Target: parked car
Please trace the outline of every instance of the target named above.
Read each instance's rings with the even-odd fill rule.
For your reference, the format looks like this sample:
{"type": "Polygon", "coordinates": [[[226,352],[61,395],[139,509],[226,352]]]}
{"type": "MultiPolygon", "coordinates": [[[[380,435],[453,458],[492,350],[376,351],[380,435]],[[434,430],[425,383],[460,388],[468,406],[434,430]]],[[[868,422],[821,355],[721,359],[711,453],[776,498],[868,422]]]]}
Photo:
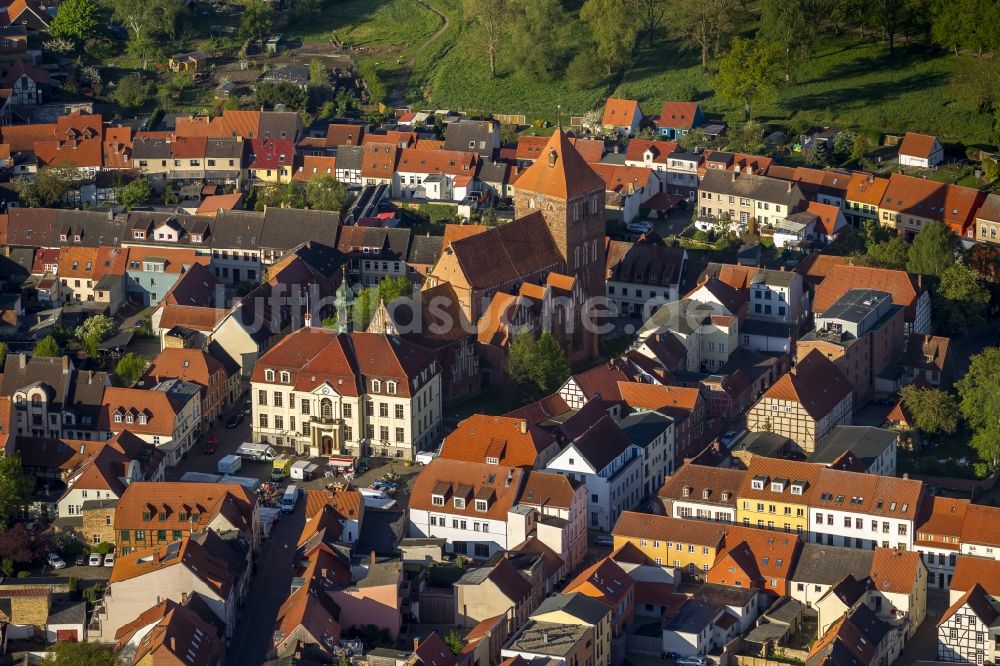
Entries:
{"type": "Polygon", "coordinates": [[[605,546],[610,547],[614,545],[613,537],[609,535],[596,536],[593,542],[595,546],[605,546]]]}
{"type": "Polygon", "coordinates": [[[102,562],[102,557],[100,554],[95,552],[90,554],[88,560],[88,566],[101,566],[102,562]]]}
{"type": "Polygon", "coordinates": [[[713,663],[708,657],[694,656],[688,656],[676,661],[677,666],[707,666],[713,663]]]}
{"type": "Polygon", "coordinates": [[[654,229],[653,224],[647,221],[630,222],[626,227],[627,233],[638,234],[643,234],[651,232],[654,229]]]}
{"type": "Polygon", "coordinates": [[[115,557],[113,553],[108,553],[104,558],[103,563],[105,567],[111,567],[114,565],[115,557]]]}
{"type": "Polygon", "coordinates": [[[225,425],[226,429],[232,429],[238,427],[242,421],[244,417],[243,412],[235,414],[229,418],[225,425]]]}
{"type": "Polygon", "coordinates": [[[251,403],[248,401],[243,404],[243,405],[240,411],[240,416],[249,416],[252,412],[252,408],[251,403]]]}
{"type": "Polygon", "coordinates": [[[58,554],[54,553],[48,553],[47,557],[46,557],[48,565],[56,569],[63,569],[67,567],[66,563],[58,554]]]}
{"type": "Polygon", "coordinates": [[[82,554],[76,557],[75,562],[75,566],[85,566],[86,564],[86,556],[82,554]]]}
{"type": "Polygon", "coordinates": [[[214,454],[217,450],[218,445],[219,441],[217,436],[213,434],[214,435],[209,435],[206,439],[206,443],[202,451],[206,454],[214,454]]]}

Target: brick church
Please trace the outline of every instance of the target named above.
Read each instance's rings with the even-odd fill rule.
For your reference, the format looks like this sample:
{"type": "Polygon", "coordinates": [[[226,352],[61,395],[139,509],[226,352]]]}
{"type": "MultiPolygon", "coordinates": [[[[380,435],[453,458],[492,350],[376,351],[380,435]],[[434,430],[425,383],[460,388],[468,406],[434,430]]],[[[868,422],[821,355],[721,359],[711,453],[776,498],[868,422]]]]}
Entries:
{"type": "Polygon", "coordinates": [[[597,336],[579,324],[587,299],[605,295],[605,183],[577,152],[562,129],[556,130],[536,161],[514,181],[515,218],[512,222],[452,241],[447,245],[424,285],[425,291],[448,283],[467,320],[476,323],[477,336],[487,364],[501,373],[505,349],[516,329],[550,330],[562,344],[571,363],[597,356],[597,336]]]}

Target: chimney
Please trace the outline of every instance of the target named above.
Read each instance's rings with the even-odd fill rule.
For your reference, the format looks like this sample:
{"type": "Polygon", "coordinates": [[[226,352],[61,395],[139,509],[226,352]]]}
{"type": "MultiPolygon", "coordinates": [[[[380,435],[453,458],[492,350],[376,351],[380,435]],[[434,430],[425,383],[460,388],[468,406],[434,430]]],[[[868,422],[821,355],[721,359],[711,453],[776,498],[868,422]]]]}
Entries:
{"type": "Polygon", "coordinates": [[[65,355],[61,357],[61,365],[63,374],[68,374],[70,370],[70,361],[69,357],[65,355]]]}
{"type": "Polygon", "coordinates": [[[328,569],[326,568],[322,568],[321,571],[321,577],[325,579],[326,578],[328,577],[328,569]]]}
{"type": "Polygon", "coordinates": [[[730,180],[731,182],[735,182],[736,178],[736,174],[737,175],[735,171],[730,171],[730,180]]]}
{"type": "Polygon", "coordinates": [[[175,637],[171,637],[170,642],[171,651],[176,653],[176,639],[175,637]]]}
{"type": "Polygon", "coordinates": [[[375,551],[371,551],[370,558],[370,567],[374,567],[376,563],[376,556],[375,551]]]}
{"type": "Polygon", "coordinates": [[[787,185],[787,189],[789,193],[793,190],[792,189],[793,184],[790,180],[787,185]]]}
{"type": "Polygon", "coordinates": [[[18,354],[19,366],[19,368],[23,370],[26,366],[27,360],[27,355],[22,353],[23,354],[18,354]]]}
{"type": "Polygon", "coordinates": [[[413,643],[413,649],[415,652],[418,648],[420,643],[419,638],[415,637],[414,636],[413,643]]]}

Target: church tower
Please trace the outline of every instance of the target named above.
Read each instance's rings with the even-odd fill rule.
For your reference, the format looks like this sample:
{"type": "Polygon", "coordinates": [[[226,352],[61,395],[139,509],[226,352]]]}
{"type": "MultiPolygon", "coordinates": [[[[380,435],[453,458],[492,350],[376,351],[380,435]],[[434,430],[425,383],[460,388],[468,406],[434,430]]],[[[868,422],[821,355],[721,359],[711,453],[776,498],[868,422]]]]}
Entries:
{"type": "Polygon", "coordinates": [[[514,198],[515,218],[525,217],[535,213],[540,213],[564,260],[566,273],[579,279],[587,297],[605,296],[605,182],[585,161],[575,148],[566,134],[559,127],[534,163],[524,171],[514,184],[514,198]]]}

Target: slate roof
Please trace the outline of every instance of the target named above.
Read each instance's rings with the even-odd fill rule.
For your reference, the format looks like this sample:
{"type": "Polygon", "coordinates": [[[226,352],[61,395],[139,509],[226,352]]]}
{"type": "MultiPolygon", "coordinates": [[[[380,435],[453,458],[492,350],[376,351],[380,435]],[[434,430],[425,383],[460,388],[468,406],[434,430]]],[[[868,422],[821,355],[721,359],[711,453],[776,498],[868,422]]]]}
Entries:
{"type": "Polygon", "coordinates": [[[859,578],[867,577],[871,570],[874,559],[873,551],[850,548],[842,548],[811,543],[803,543],[799,556],[789,575],[790,581],[824,585],[833,585],[849,575],[859,578]]]}

